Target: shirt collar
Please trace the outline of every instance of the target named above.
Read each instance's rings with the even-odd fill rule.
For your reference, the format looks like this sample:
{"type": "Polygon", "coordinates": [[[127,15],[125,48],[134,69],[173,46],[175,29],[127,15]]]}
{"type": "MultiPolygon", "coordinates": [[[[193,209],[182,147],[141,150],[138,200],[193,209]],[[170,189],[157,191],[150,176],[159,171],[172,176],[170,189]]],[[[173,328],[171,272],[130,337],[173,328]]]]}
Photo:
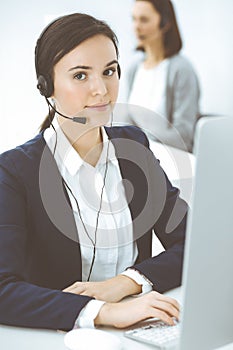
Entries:
{"type": "MultiPolygon", "coordinates": [[[[68,139],[60,127],[58,122],[56,116],[55,116],[52,123],[56,132],[56,134],[51,126],[44,131],[44,138],[46,142],[52,153],[54,153],[54,157],[62,176],[64,176],[65,171],[67,171],[73,176],[77,173],[84,164],[86,164],[72,146],[68,139]],[[55,148],[55,153],[53,152],[55,148]]],[[[108,161],[116,165],[118,164],[118,162],[115,153],[115,149],[112,143],[109,139],[104,127],[101,127],[101,131],[103,140],[103,148],[99,159],[96,165],[96,168],[102,164],[106,162],[107,153],[108,151],[108,161]],[[109,144],[109,151],[108,148],[108,142],[109,144]]]]}

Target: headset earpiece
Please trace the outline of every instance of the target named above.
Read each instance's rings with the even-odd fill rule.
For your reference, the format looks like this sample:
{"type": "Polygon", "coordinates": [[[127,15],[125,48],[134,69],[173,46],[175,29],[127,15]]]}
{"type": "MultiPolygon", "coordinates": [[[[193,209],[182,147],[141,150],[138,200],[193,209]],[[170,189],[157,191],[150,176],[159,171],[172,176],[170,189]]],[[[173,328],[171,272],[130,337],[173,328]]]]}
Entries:
{"type": "Polygon", "coordinates": [[[117,69],[119,80],[121,76],[121,69],[119,63],[117,66],[117,69]]]}
{"type": "Polygon", "coordinates": [[[48,98],[52,95],[53,91],[53,84],[50,78],[45,79],[47,78],[41,74],[38,78],[37,88],[38,88],[42,96],[44,96],[48,98]]]}

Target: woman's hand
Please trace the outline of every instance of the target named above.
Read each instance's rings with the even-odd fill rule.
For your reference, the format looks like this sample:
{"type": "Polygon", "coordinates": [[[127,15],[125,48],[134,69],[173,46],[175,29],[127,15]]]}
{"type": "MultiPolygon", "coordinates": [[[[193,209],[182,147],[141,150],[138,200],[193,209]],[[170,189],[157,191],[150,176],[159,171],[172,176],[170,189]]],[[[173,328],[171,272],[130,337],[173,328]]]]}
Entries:
{"type": "Polygon", "coordinates": [[[132,325],[140,321],[150,318],[158,318],[170,325],[174,325],[174,318],[179,319],[179,306],[178,302],[174,299],[154,291],[137,298],[127,301],[119,303],[105,303],[101,308],[95,320],[95,325],[104,325],[113,326],[119,328],[124,328],[132,325]]]}
{"type": "Polygon", "coordinates": [[[141,293],[142,290],[141,285],[137,284],[134,280],[124,275],[117,275],[116,277],[109,279],[105,281],[97,282],[76,282],[72,285],[64,289],[63,292],[68,292],[76,294],[89,296],[99,300],[101,300],[112,303],[117,302],[127,296],[141,293]]]}

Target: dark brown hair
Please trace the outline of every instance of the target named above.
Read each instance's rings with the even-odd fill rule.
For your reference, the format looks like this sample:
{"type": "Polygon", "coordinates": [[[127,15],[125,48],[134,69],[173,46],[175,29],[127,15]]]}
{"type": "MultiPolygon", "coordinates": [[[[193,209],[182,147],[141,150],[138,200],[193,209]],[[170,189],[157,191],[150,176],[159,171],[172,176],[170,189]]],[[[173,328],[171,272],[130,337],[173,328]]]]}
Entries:
{"type": "MultiPolygon", "coordinates": [[[[41,34],[37,42],[35,50],[35,65],[37,78],[41,75],[51,84],[53,89],[54,70],[54,65],[65,55],[71,51],[81,43],[87,39],[99,34],[107,36],[113,43],[115,47],[117,56],[119,55],[118,46],[118,41],[116,35],[106,23],[86,14],[78,13],[71,14],[60,17],[47,26],[41,34]]],[[[41,125],[40,130],[41,131],[45,130],[51,123],[54,117],[54,111],[50,110],[49,114],[41,125]]]]}
{"type": "MultiPolygon", "coordinates": [[[[170,57],[177,53],[181,50],[182,46],[182,41],[179,30],[174,9],[172,2],[169,0],[135,0],[138,1],[146,1],[152,4],[155,9],[161,16],[160,28],[167,28],[164,33],[163,37],[163,41],[165,57],[166,58],[170,57]]],[[[144,47],[140,46],[136,48],[139,50],[144,51],[144,47]]]]}

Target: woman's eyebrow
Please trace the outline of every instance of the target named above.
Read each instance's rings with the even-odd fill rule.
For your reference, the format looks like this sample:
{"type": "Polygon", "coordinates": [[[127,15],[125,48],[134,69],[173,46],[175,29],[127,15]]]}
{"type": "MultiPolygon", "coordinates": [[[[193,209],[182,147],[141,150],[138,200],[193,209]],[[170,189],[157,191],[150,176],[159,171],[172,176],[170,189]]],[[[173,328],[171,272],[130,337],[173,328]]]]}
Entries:
{"type": "Polygon", "coordinates": [[[87,70],[92,68],[89,66],[79,65],[74,67],[73,67],[68,70],[71,71],[77,69],[83,69],[87,70]]]}
{"type": "MultiPolygon", "coordinates": [[[[79,65],[74,67],[73,67],[68,70],[70,71],[78,69],[82,69],[89,70],[93,68],[90,66],[79,65]]],[[[118,64],[118,61],[117,60],[113,60],[111,61],[104,66],[107,67],[108,67],[112,65],[113,64],[118,64]]]]}
{"type": "Polygon", "coordinates": [[[118,64],[118,61],[117,60],[113,60],[111,61],[108,63],[107,63],[105,67],[111,66],[113,64],[118,64]]]}

